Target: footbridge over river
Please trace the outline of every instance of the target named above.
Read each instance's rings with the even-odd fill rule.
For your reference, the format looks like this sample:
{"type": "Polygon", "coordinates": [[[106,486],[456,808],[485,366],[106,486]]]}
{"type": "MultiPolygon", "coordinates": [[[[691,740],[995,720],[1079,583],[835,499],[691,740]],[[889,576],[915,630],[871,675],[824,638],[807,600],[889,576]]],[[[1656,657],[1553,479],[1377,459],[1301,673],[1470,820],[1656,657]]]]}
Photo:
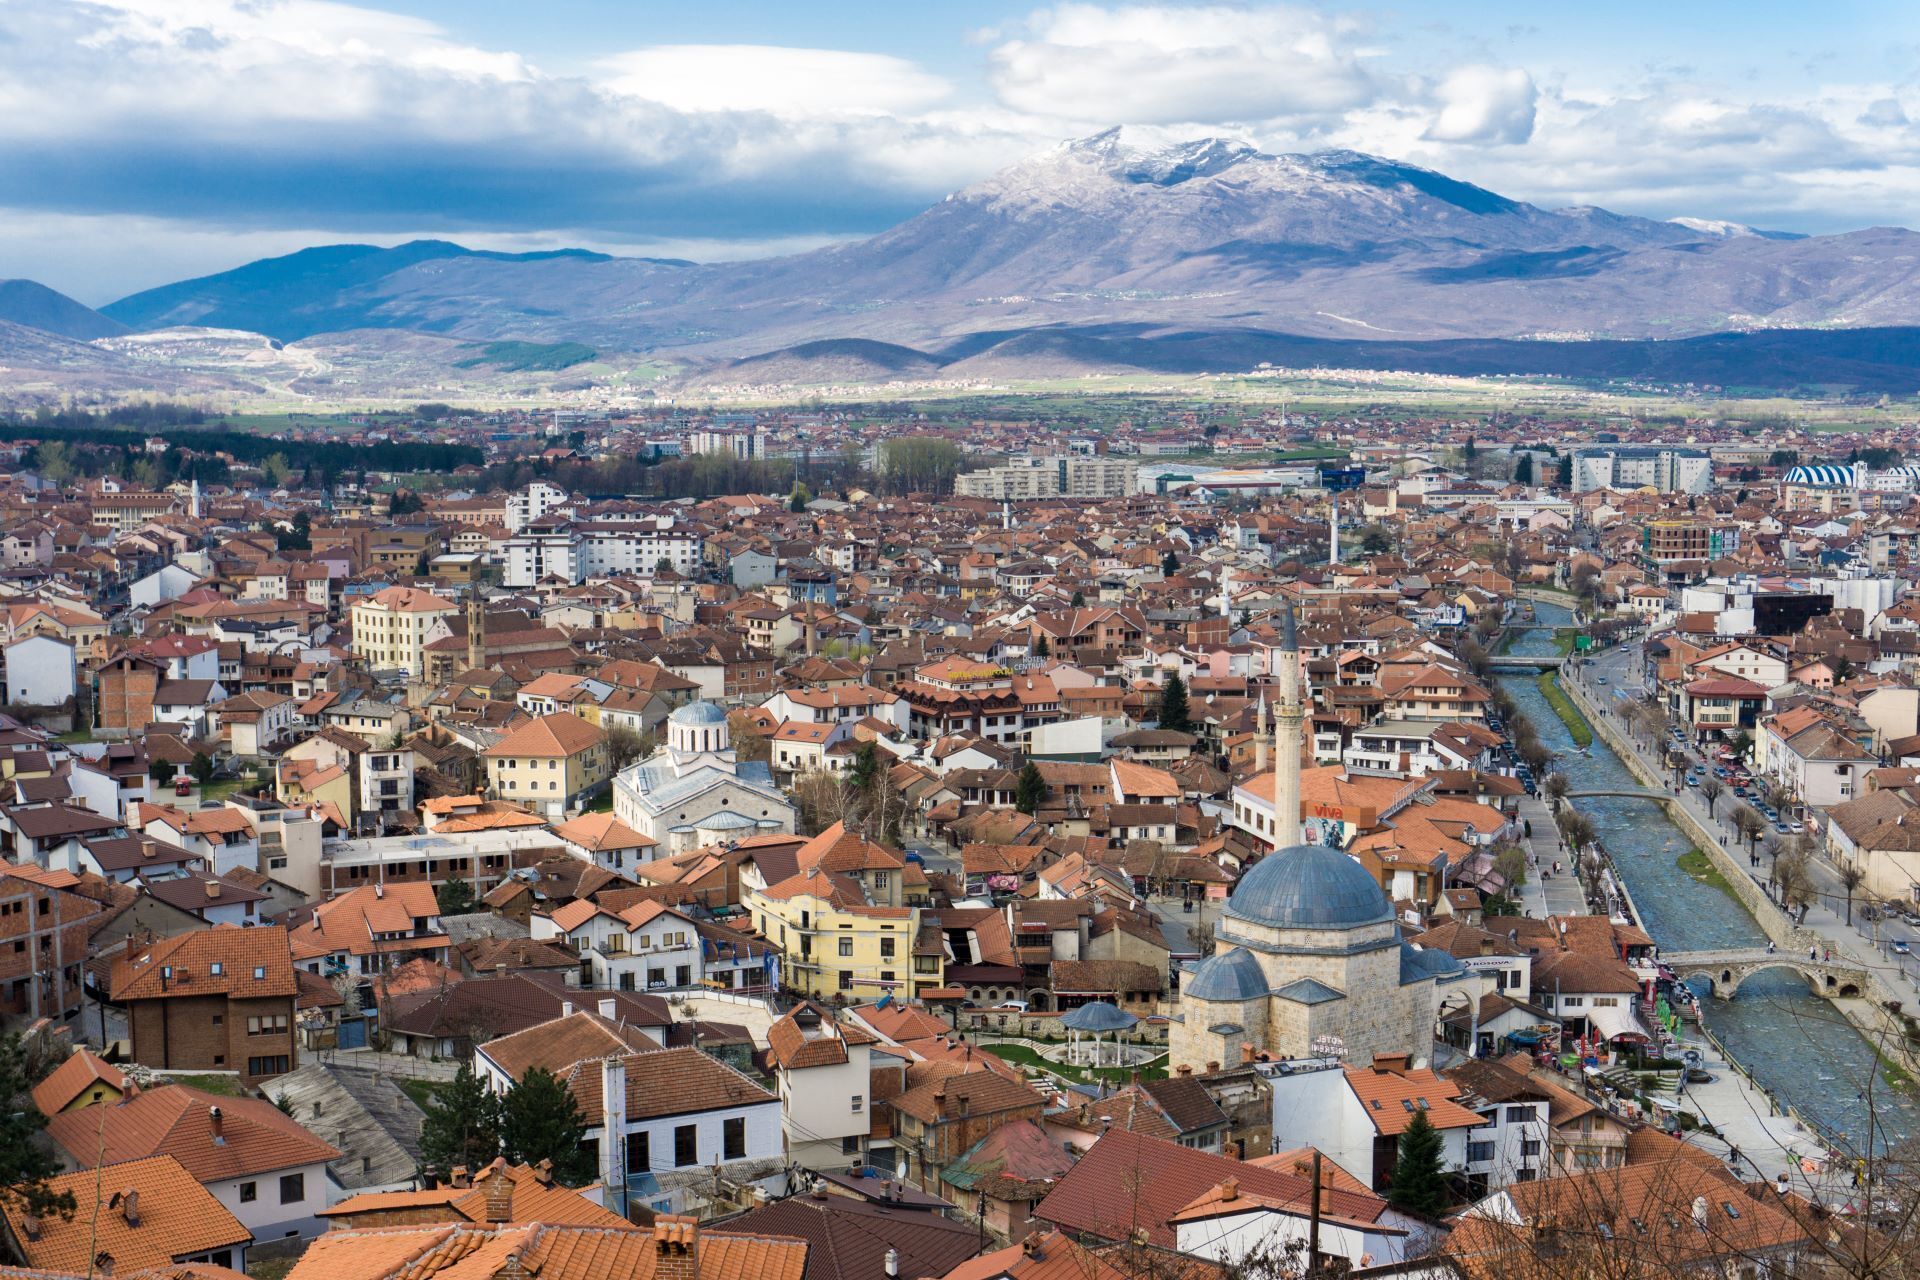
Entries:
{"type": "Polygon", "coordinates": [[[1664,803],[1674,798],[1669,794],[1646,789],[1630,788],[1617,788],[1615,789],[1599,789],[1571,790],[1564,794],[1566,799],[1593,798],[1618,798],[1641,799],[1664,803]]]}
{"type": "Polygon", "coordinates": [[[1716,997],[1733,999],[1743,981],[1764,970],[1782,968],[1801,974],[1814,994],[1831,998],[1861,997],[1867,991],[1868,975],[1865,969],[1851,963],[1808,958],[1801,954],[1755,948],[1734,950],[1661,952],[1660,959],[1682,982],[1695,977],[1707,977],[1716,997]]]}
{"type": "Polygon", "coordinates": [[[1495,672],[1544,671],[1558,669],[1568,661],[1564,656],[1537,656],[1502,655],[1486,658],[1487,670],[1495,672]]]}

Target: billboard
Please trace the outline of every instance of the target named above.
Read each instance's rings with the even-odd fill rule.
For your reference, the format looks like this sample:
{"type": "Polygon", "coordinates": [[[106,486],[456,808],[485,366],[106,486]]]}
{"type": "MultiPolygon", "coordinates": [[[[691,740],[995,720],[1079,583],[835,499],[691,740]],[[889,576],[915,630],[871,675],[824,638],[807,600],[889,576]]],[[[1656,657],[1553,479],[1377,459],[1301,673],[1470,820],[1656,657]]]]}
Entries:
{"type": "Polygon", "coordinates": [[[1331,492],[1339,493],[1358,488],[1365,483],[1365,470],[1361,467],[1337,467],[1322,466],[1319,470],[1321,487],[1331,492]]]}

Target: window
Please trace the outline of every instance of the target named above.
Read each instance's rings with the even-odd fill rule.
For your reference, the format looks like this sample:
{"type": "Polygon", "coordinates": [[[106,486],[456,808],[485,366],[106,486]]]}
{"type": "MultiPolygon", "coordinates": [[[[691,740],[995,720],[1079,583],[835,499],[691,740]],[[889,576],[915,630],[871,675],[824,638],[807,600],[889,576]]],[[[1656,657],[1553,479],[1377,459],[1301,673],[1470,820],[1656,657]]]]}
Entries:
{"type": "Polygon", "coordinates": [[[853,1095],[851,1098],[850,1108],[853,1113],[859,1113],[863,1110],[864,1102],[864,1095],[853,1095]]]}
{"type": "Polygon", "coordinates": [[[1466,1159],[1471,1163],[1491,1161],[1494,1157],[1495,1143],[1491,1141],[1468,1142],[1466,1159]]]}
{"type": "MultiPolygon", "coordinates": [[[[252,1056],[248,1060],[248,1076],[258,1076],[283,1074],[289,1070],[289,1059],[287,1055],[252,1056]]],[[[216,1058],[217,1063],[221,1060],[216,1058]]]]}
{"type": "Polygon", "coordinates": [[[257,1200],[257,1183],[250,1181],[240,1184],[239,1191],[239,1200],[243,1203],[249,1203],[257,1200]]]}
{"type": "Polygon", "coordinates": [[[249,1035],[284,1034],[288,1029],[288,1016],[283,1014],[275,1015],[249,1016],[247,1032],[249,1035]]]}
{"type": "Polygon", "coordinates": [[[852,975],[850,971],[843,970],[838,972],[838,989],[844,991],[852,989],[853,984],[852,975]]]}
{"type": "Polygon", "coordinates": [[[1522,1140],[1520,1152],[1523,1157],[1537,1157],[1540,1152],[1540,1143],[1538,1139],[1527,1138],[1522,1140]]]}
{"type": "Polygon", "coordinates": [[[842,957],[852,957],[854,953],[854,943],[851,937],[843,937],[838,940],[838,954],[842,957]]]}
{"type": "Polygon", "coordinates": [[[1505,1109],[1505,1122],[1509,1124],[1518,1124],[1530,1122],[1534,1118],[1531,1107],[1519,1106],[1510,1106],[1505,1109]]]}
{"type": "Polygon", "coordinates": [[[891,937],[883,937],[880,941],[880,951],[882,959],[894,959],[896,952],[896,940],[891,937]]]}
{"type": "Polygon", "coordinates": [[[676,1167],[686,1167],[698,1163],[697,1144],[697,1126],[690,1124],[677,1126],[674,1132],[674,1161],[676,1167]]]}
{"type": "Polygon", "coordinates": [[[843,1139],[843,1154],[858,1155],[861,1151],[861,1140],[859,1136],[848,1136],[843,1139]]]}
{"type": "Polygon", "coordinates": [[[745,1120],[739,1116],[723,1120],[723,1157],[727,1160],[738,1160],[745,1158],[745,1120]]]}
{"type": "Polygon", "coordinates": [[[304,1200],[304,1173],[295,1173],[282,1176],[279,1181],[280,1204],[300,1203],[304,1200]]]}
{"type": "Polygon", "coordinates": [[[626,1170],[628,1175],[651,1172],[650,1135],[643,1131],[627,1135],[625,1161],[626,1170]]]}
{"type": "Polygon", "coordinates": [[[216,961],[211,963],[210,968],[210,972],[211,976],[222,976],[224,969],[223,962],[216,961]]]}

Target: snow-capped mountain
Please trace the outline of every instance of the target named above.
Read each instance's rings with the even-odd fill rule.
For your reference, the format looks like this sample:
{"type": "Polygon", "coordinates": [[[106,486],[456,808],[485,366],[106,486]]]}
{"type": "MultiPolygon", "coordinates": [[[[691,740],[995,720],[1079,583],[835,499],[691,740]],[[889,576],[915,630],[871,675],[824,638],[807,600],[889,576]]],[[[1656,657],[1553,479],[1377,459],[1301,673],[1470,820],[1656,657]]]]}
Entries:
{"type": "Polygon", "coordinates": [[[1693,218],[1663,222],[1591,208],[1546,210],[1413,165],[1349,151],[1275,156],[1229,137],[1147,141],[1116,129],[1053,148],[948,197],[896,227],[866,240],[779,259],[703,266],[575,253],[516,255],[470,253],[454,245],[333,246],[122,299],[104,314],[137,329],[183,323],[258,330],[285,341],[347,328],[413,329],[456,337],[583,341],[606,349],[671,351],[694,358],[735,357],[848,338],[906,345],[937,361],[970,360],[1019,336],[1122,327],[1145,343],[1162,334],[1259,333],[1379,341],[1558,336],[1669,338],[1731,330],[1920,324],[1920,236],[1895,228],[1793,240],[1693,218]]]}

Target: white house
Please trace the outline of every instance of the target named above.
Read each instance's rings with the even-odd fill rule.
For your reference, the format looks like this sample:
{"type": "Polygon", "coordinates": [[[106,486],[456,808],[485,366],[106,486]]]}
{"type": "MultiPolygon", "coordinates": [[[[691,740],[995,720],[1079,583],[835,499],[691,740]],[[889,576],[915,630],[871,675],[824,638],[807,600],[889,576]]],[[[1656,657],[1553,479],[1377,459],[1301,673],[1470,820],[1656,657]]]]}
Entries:
{"type": "Polygon", "coordinates": [[[582,1061],[562,1076],[589,1122],[583,1145],[594,1150],[610,1208],[620,1213],[635,1205],[673,1214],[698,1205],[718,1174],[724,1180],[762,1185],[776,1196],[786,1190],[785,1155],[780,1100],[741,1073],[693,1047],[582,1061]]]}
{"type": "Polygon", "coordinates": [[[39,708],[59,707],[76,694],[75,646],[72,641],[48,635],[30,635],[5,646],[5,702],[39,708]]]}
{"type": "Polygon", "coordinates": [[[179,598],[187,593],[198,579],[198,575],[176,563],[165,565],[151,573],[134,581],[129,588],[130,604],[134,609],[151,608],[163,602],[179,598]]]}
{"type": "Polygon", "coordinates": [[[1483,1118],[1457,1101],[1462,1090],[1430,1068],[1412,1068],[1405,1055],[1376,1056],[1369,1066],[1344,1066],[1335,1059],[1326,1059],[1322,1070],[1305,1069],[1296,1061],[1290,1074],[1268,1074],[1274,1117],[1273,1139],[1280,1148],[1314,1147],[1377,1191],[1389,1185],[1399,1137],[1416,1112],[1424,1112],[1443,1138],[1442,1166],[1449,1170],[1463,1169],[1467,1162],[1467,1134],[1485,1124],[1483,1118]]]}
{"type": "Polygon", "coordinates": [[[794,1163],[816,1170],[843,1170],[849,1163],[849,1146],[857,1159],[871,1130],[871,1048],[880,1038],[858,1021],[839,1022],[812,1004],[803,1004],[773,1024],[768,1031],[768,1060],[775,1070],[784,1123],[787,1154],[794,1163]]]}

